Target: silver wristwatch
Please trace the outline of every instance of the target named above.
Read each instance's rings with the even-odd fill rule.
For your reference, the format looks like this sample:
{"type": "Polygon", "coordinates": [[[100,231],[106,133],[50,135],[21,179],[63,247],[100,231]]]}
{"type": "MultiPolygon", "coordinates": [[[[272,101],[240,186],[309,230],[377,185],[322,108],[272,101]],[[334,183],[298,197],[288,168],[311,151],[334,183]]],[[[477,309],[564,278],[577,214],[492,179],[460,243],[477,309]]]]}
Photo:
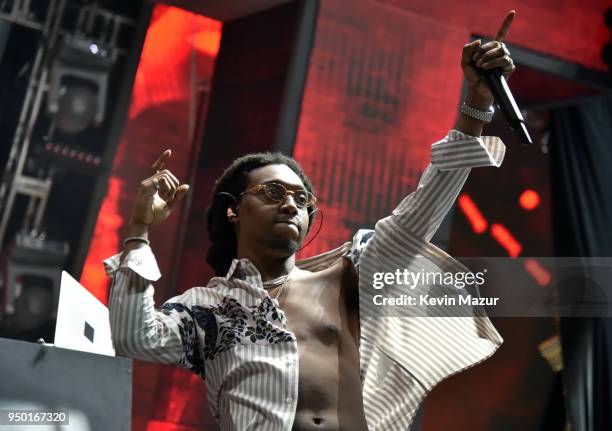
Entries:
{"type": "Polygon", "coordinates": [[[460,112],[470,117],[489,124],[492,120],[494,114],[494,110],[492,106],[488,111],[482,111],[472,107],[463,102],[460,109],[460,112]]]}

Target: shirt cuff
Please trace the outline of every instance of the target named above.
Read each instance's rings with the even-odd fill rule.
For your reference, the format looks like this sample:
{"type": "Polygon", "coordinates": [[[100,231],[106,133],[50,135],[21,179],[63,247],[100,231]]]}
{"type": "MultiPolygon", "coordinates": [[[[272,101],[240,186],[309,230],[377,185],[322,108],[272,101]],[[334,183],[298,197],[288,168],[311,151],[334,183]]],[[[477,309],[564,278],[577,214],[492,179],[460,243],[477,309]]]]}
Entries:
{"type": "Polygon", "coordinates": [[[504,158],[506,148],[501,139],[493,136],[488,136],[476,137],[468,135],[456,130],[451,130],[445,138],[431,146],[431,162],[433,166],[441,170],[490,166],[500,167],[504,158]]]}
{"type": "Polygon", "coordinates": [[[110,257],[103,261],[104,267],[106,272],[109,277],[114,277],[116,271],[120,268],[128,268],[130,269],[143,278],[150,281],[156,281],[162,277],[158,267],[156,260],[151,248],[149,245],[129,251],[123,262],[119,264],[121,255],[122,253],[117,254],[110,257]]]}

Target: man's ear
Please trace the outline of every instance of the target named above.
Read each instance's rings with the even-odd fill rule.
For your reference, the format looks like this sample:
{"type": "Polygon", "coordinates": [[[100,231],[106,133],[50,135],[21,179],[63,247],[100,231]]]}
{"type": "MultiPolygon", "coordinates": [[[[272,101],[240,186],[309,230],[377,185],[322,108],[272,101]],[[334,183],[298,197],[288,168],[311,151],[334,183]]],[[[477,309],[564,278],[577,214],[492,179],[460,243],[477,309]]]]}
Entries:
{"type": "Polygon", "coordinates": [[[228,207],[227,210],[227,214],[228,220],[230,223],[234,223],[238,220],[238,216],[231,207],[228,207]]]}

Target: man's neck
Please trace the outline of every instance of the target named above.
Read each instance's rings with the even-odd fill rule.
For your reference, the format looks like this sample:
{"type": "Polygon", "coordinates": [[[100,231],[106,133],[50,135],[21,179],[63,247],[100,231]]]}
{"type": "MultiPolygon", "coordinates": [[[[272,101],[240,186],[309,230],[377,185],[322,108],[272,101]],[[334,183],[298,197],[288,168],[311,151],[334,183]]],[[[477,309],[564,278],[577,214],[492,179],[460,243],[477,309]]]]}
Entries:
{"type": "Polygon", "coordinates": [[[248,258],[260,272],[262,282],[268,281],[290,273],[295,265],[295,254],[285,257],[274,256],[275,253],[267,253],[259,247],[256,253],[243,247],[239,247],[237,253],[237,259],[248,258]]]}

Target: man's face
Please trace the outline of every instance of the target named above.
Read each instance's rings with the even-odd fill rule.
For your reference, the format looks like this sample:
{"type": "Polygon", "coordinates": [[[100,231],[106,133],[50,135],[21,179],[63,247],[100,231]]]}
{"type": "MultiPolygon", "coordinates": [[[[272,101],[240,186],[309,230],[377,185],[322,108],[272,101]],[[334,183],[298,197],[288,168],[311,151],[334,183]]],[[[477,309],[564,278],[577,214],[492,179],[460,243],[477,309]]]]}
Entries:
{"type": "MultiPolygon", "coordinates": [[[[254,242],[279,252],[279,255],[288,256],[296,252],[307,232],[309,223],[308,208],[298,208],[292,195],[286,196],[282,202],[273,202],[261,192],[251,192],[243,195],[240,200],[237,223],[237,235],[238,241],[254,242]]],[[[261,184],[272,183],[279,183],[289,190],[305,190],[304,184],[296,173],[284,164],[274,164],[255,169],[249,173],[249,183],[245,190],[261,184]]]]}

